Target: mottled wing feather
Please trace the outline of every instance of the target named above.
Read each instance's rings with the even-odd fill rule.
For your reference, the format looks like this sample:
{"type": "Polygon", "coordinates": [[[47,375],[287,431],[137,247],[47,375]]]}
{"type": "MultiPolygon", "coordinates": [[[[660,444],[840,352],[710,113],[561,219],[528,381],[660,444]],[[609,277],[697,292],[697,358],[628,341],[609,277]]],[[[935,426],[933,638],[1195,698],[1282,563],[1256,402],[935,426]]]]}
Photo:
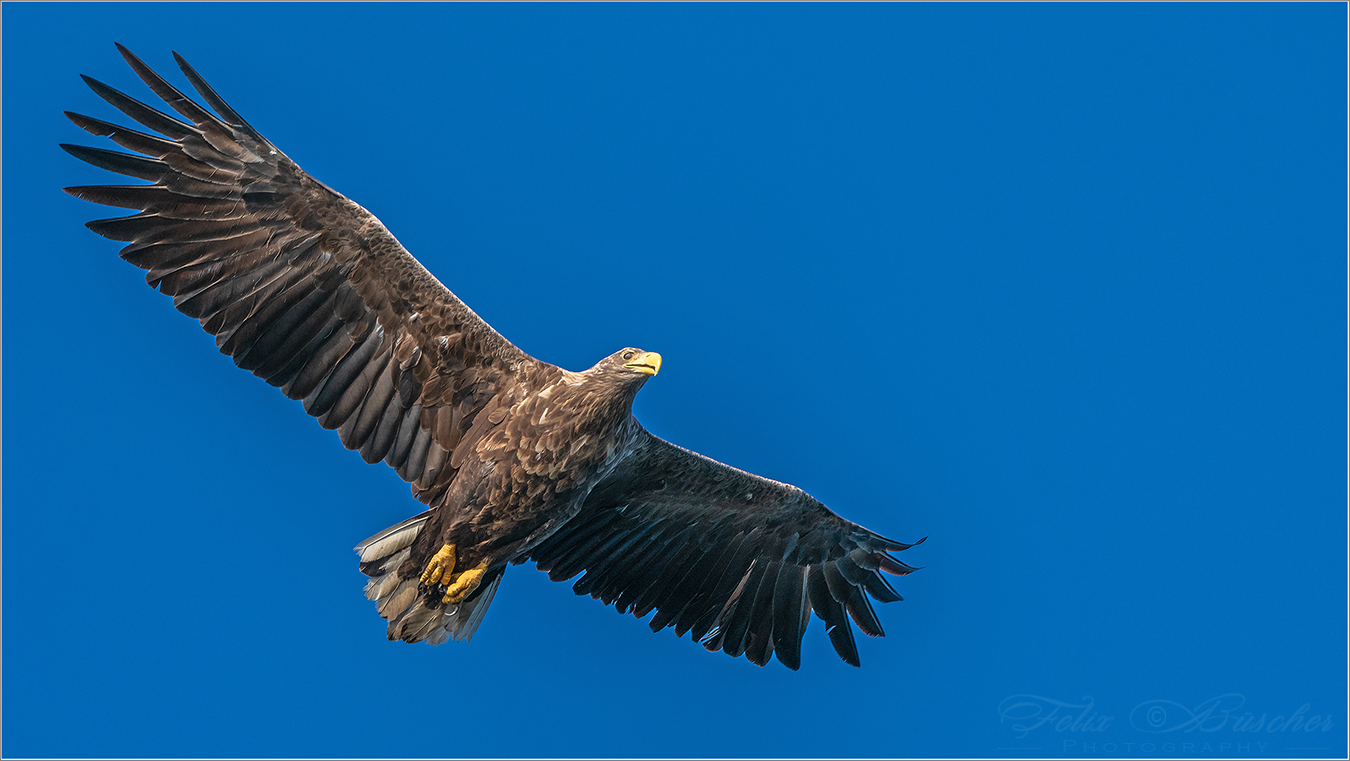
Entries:
{"type": "Polygon", "coordinates": [[[175,308],[198,320],[235,362],[297,400],[326,428],[338,430],[343,444],[370,462],[386,460],[428,503],[444,490],[458,465],[450,456],[464,441],[480,411],[546,366],[527,356],[490,327],[423,268],[369,212],[306,174],[233,111],[182,58],[174,54],[184,74],[215,114],[190,100],[119,44],[118,49],[137,74],[181,119],[161,112],[89,77],[84,79],[101,98],[158,135],[147,134],[79,114],[66,113],[74,123],[92,134],[108,137],[134,154],[67,144],[63,149],[90,164],[154,184],[66,188],[72,195],[92,202],[139,211],[132,216],[89,222],[90,230],[127,244],[121,257],[148,272],[147,283],[174,299],[175,308]]]}
{"type": "Polygon", "coordinates": [[[823,621],[837,654],[850,665],[860,665],[849,618],[868,636],[884,636],[867,596],[886,602],[901,599],[879,573],[902,575],[915,570],[887,553],[912,546],[878,535],[844,519],[796,487],[749,474],[671,444],[641,430],[636,448],[593,491],[579,514],[531,552],[531,559],[556,582],[584,573],[573,588],[641,618],[654,610],[650,625],[654,632],[672,625],[680,637],[687,632],[707,648],[764,665],[773,654],[794,671],[800,664],[800,644],[811,610],[823,621]]]}

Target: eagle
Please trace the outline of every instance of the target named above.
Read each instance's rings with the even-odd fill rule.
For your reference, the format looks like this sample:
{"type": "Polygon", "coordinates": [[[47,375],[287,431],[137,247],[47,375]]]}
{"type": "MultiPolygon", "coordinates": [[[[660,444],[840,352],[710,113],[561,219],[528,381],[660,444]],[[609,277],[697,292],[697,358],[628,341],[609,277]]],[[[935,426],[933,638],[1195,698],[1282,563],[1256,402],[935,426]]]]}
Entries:
{"type": "Polygon", "coordinates": [[[86,75],[83,79],[98,96],[150,131],[144,132],[68,111],[72,123],[131,152],[66,144],[61,148],[89,164],[149,183],[64,188],[73,197],[136,212],[86,223],[93,233],[128,244],[119,253],[182,313],[197,320],[235,364],[283,391],[368,463],[386,462],[429,509],[357,545],[366,594],[387,622],[388,639],[436,644],[473,637],[509,565],[531,561],[557,582],[583,574],[572,589],[648,622],[654,632],[670,627],[705,647],[764,666],[774,654],[788,669],[799,669],[802,638],[813,611],[823,621],[834,650],[849,665],[861,663],[849,619],[869,637],[885,634],[870,602],[902,600],[880,572],[901,576],[916,570],[890,554],[912,547],[844,519],[797,487],[750,474],[664,441],[643,428],[630,411],[636,394],[662,367],[661,355],[633,347],[621,349],[579,373],[530,357],[491,327],[429,273],[369,211],[309,175],[244,120],[175,52],[176,63],[209,110],[185,95],[118,43],[117,49],[139,78],[179,116],[171,116],[86,75]]]}

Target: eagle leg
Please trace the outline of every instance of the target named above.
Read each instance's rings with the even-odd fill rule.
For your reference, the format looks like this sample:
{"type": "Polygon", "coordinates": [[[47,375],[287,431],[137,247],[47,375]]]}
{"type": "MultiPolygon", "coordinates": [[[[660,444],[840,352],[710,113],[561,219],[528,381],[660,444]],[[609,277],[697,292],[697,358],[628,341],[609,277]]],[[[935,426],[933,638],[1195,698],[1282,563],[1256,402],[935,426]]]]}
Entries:
{"type": "Polygon", "coordinates": [[[486,561],[473,568],[457,575],[447,589],[442,602],[449,604],[457,604],[474,592],[479,586],[487,567],[486,561]]]}
{"type": "Polygon", "coordinates": [[[441,584],[447,585],[451,582],[456,556],[454,545],[447,543],[432,557],[420,578],[421,584],[426,586],[441,584]]]}
{"type": "Polygon", "coordinates": [[[456,553],[454,544],[446,543],[431,559],[420,578],[420,590],[439,585],[445,589],[442,603],[453,604],[461,602],[477,589],[487,568],[485,561],[472,569],[455,574],[456,553]]]}

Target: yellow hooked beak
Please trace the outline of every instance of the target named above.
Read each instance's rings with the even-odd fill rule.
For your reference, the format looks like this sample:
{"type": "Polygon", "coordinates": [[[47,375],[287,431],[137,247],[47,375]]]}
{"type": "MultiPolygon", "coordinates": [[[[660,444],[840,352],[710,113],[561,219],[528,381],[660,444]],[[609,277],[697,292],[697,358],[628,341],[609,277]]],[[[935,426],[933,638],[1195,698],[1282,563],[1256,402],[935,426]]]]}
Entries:
{"type": "Polygon", "coordinates": [[[629,368],[646,375],[655,376],[659,371],[662,359],[660,354],[653,352],[644,352],[636,357],[631,361],[624,364],[624,367],[629,368]]]}

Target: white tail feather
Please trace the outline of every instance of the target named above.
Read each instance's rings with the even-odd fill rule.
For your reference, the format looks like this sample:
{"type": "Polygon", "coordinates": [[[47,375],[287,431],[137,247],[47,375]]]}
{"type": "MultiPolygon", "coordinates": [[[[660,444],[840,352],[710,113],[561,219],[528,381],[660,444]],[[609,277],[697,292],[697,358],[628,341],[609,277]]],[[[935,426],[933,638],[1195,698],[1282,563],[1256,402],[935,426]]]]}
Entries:
{"type": "MultiPolygon", "coordinates": [[[[376,601],[387,598],[399,584],[399,579],[397,575],[391,572],[378,577],[372,578],[367,584],[365,589],[367,598],[371,600],[376,601]]],[[[397,562],[401,563],[402,559],[397,562]]]]}
{"type": "Polygon", "coordinates": [[[482,620],[504,575],[504,571],[492,580],[486,589],[476,598],[460,606],[460,618],[453,627],[447,625],[447,629],[456,641],[469,642],[482,620]]]}
{"type": "Polygon", "coordinates": [[[402,615],[409,607],[416,597],[418,584],[416,580],[404,580],[388,597],[376,600],[378,613],[384,618],[392,620],[402,615]]]}
{"type": "Polygon", "coordinates": [[[427,511],[377,533],[359,544],[355,549],[360,556],[360,563],[367,563],[392,554],[411,545],[420,531],[422,525],[430,516],[430,511],[427,511]]]}

